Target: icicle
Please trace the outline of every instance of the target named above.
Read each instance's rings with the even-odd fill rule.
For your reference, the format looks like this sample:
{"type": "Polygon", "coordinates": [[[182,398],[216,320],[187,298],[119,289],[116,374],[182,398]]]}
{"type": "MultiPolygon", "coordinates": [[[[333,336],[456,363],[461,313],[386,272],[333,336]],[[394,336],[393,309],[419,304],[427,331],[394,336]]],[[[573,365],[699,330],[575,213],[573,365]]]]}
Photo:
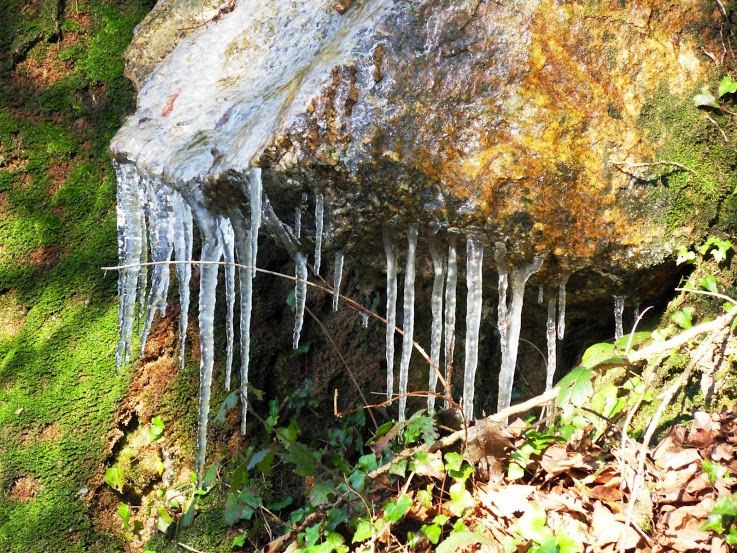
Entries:
{"type": "MultiPolygon", "coordinates": [[[[444,334],[445,345],[444,358],[444,375],[447,383],[450,385],[452,374],[453,358],[455,339],[456,303],[457,273],[457,235],[450,233],[449,238],[448,256],[446,276],[445,297],[444,334]]],[[[450,408],[449,397],[444,400],[444,409],[450,408]]]]}
{"type": "Polygon", "coordinates": [[[241,415],[241,433],[246,434],[246,428],[248,401],[248,374],[250,362],[250,329],[252,310],[253,289],[252,272],[252,240],[251,231],[248,223],[238,211],[234,210],[231,214],[235,239],[235,251],[239,265],[238,272],[240,291],[240,351],[241,357],[240,380],[241,415]]]}
{"type": "Polygon", "coordinates": [[[542,304],[544,300],[544,292],[543,287],[541,284],[538,288],[538,292],[537,301],[538,304],[542,304]]]}
{"type": "Polygon", "coordinates": [[[120,335],[116,353],[116,364],[118,372],[124,363],[128,363],[135,315],[138,285],[144,233],[143,212],[139,190],[140,186],[139,176],[133,166],[128,164],[115,164],[117,179],[117,229],[119,264],[131,267],[121,269],[118,284],[119,307],[118,316],[120,335]]]}
{"type": "Polygon", "coordinates": [[[297,253],[295,257],[295,275],[297,279],[295,282],[295,317],[293,337],[293,349],[297,349],[299,346],[300,335],[303,324],[307,290],[307,256],[301,253],[297,253]]]}
{"type": "Polygon", "coordinates": [[[140,352],[143,354],[156,311],[160,311],[162,316],[165,314],[166,303],[170,274],[168,262],[173,251],[174,229],[175,223],[173,209],[170,198],[171,190],[162,184],[156,186],[148,178],[146,184],[148,199],[148,211],[151,257],[153,262],[158,263],[153,268],[152,273],[151,286],[146,302],[144,324],[141,334],[140,352]]]}
{"type": "Polygon", "coordinates": [[[438,248],[438,244],[432,236],[429,245],[433,263],[434,275],[433,287],[431,299],[432,322],[431,331],[431,361],[432,365],[429,370],[429,394],[427,400],[428,410],[430,413],[434,412],[435,406],[435,397],[433,394],[436,390],[438,375],[440,368],[440,354],[442,342],[443,328],[443,304],[444,284],[446,271],[444,255],[438,248]]]}
{"type": "Polygon", "coordinates": [[[299,208],[295,208],[295,225],[294,223],[295,235],[298,240],[299,239],[301,238],[301,218],[302,212],[300,208],[298,207],[299,208]]]}
{"type": "Polygon", "coordinates": [[[337,312],[338,308],[342,275],[344,260],[344,253],[340,251],[335,253],[335,259],[333,281],[333,288],[332,307],[334,312],[337,312]]]}
{"type": "Polygon", "coordinates": [[[525,286],[530,276],[539,271],[542,266],[543,257],[535,257],[531,262],[518,264],[512,267],[511,274],[511,298],[506,313],[506,325],[505,330],[506,346],[503,351],[499,380],[499,391],[497,411],[500,411],[510,406],[512,390],[516,365],[521,327],[522,307],[523,309],[525,286]]]}
{"type": "Polygon", "coordinates": [[[614,307],[615,329],[615,339],[620,339],[623,335],[623,320],[624,304],[625,296],[614,296],[614,307]]]}
{"type": "MultiPolygon", "coordinates": [[[[252,167],[250,171],[249,186],[249,192],[251,219],[251,237],[252,250],[251,257],[254,269],[257,264],[258,240],[259,231],[261,224],[263,191],[261,173],[261,168],[256,167],[252,167]]],[[[252,273],[252,277],[256,276],[255,269],[252,273]]]]}
{"type": "MultiPolygon", "coordinates": [[[[262,216],[264,224],[271,232],[282,244],[289,253],[294,256],[298,253],[300,246],[294,235],[293,230],[287,225],[281,221],[274,211],[266,194],[262,194],[262,216]]],[[[255,258],[253,258],[254,274],[257,272],[255,258]]],[[[257,241],[257,236],[252,235],[252,241],[257,241]]]]}
{"type": "Polygon", "coordinates": [[[344,252],[335,252],[335,266],[333,269],[333,311],[338,311],[338,300],[340,300],[340,282],[343,277],[343,261],[345,258],[344,252]]]}
{"type": "Polygon", "coordinates": [[[402,353],[400,363],[399,386],[399,422],[405,422],[405,414],[409,367],[413,346],[414,320],[414,308],[415,260],[418,231],[417,225],[410,225],[408,232],[408,244],[405,271],[403,306],[404,311],[402,353]]]}
{"type": "Polygon", "coordinates": [[[147,180],[139,176],[140,180],[139,195],[142,213],[141,220],[141,241],[140,270],[136,294],[137,295],[138,311],[137,330],[140,337],[142,331],[141,324],[145,322],[145,314],[147,310],[147,294],[149,267],[145,264],[148,260],[149,245],[148,240],[149,231],[146,219],[146,214],[148,207],[147,180]]]}
{"type": "Polygon", "coordinates": [[[368,328],[369,318],[369,314],[365,312],[361,312],[360,315],[362,328],[368,328]]]}
{"type": "Polygon", "coordinates": [[[315,275],[319,275],[321,263],[322,244],[324,217],[324,198],[322,194],[316,196],[315,215],[316,226],[314,264],[313,271],[315,275]]]}
{"type": "Polygon", "coordinates": [[[196,472],[199,480],[203,476],[206,456],[207,436],[213,367],[214,363],[214,327],[215,301],[217,289],[219,262],[222,255],[222,248],[217,236],[216,222],[203,210],[195,209],[194,213],[202,236],[201,268],[200,276],[199,315],[200,345],[201,349],[200,374],[199,413],[198,419],[196,472]]]}
{"type": "Polygon", "coordinates": [[[184,366],[185,356],[185,349],[188,321],[188,315],[190,298],[191,262],[192,258],[193,228],[192,214],[189,207],[178,193],[174,192],[173,197],[173,208],[175,221],[174,240],[174,249],[176,261],[181,261],[176,266],[180,300],[179,335],[179,366],[181,370],[184,366]]]}
{"type": "Polygon", "coordinates": [[[482,269],[484,245],[478,236],[470,234],[467,238],[467,303],[466,326],[464,383],[463,402],[464,417],[468,421],[473,420],[474,404],[475,380],[478,358],[479,339],[482,305],[482,269]]]}
{"type": "Polygon", "coordinates": [[[634,298],[633,315],[633,320],[636,321],[639,319],[640,315],[640,302],[639,298],[634,298]]]}
{"type": "Polygon", "coordinates": [[[229,218],[221,217],[218,221],[219,238],[223,252],[223,257],[226,264],[224,270],[225,278],[226,300],[226,356],[225,379],[225,390],[230,390],[231,377],[233,357],[234,327],[235,285],[235,276],[236,272],[234,248],[234,231],[229,218]]]}
{"type": "Polygon", "coordinates": [[[397,247],[390,235],[390,231],[385,228],[383,234],[383,238],[387,264],[386,272],[387,274],[386,333],[387,388],[387,400],[391,400],[393,395],[394,371],[394,342],[396,323],[397,283],[397,258],[398,256],[397,247]]]}
{"type": "Polygon", "coordinates": [[[507,343],[507,295],[509,275],[506,257],[507,253],[506,246],[503,242],[495,242],[495,259],[498,275],[498,307],[497,326],[500,337],[500,348],[502,360],[506,357],[507,343]]]}
{"type": "Polygon", "coordinates": [[[546,391],[552,389],[553,380],[556,370],[557,359],[556,346],[556,299],[552,296],[548,302],[548,312],[546,328],[547,348],[547,364],[546,391]]]}
{"type": "Polygon", "coordinates": [[[567,271],[562,273],[558,290],[558,312],[557,335],[558,340],[563,340],[565,333],[566,298],[566,286],[571,273],[567,271]]]}

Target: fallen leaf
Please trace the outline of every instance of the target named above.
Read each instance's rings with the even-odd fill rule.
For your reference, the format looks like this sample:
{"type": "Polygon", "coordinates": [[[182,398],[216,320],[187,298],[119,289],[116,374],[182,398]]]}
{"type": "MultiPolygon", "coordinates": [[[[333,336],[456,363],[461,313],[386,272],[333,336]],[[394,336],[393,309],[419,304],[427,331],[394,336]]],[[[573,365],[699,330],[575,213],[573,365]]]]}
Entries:
{"type": "Polygon", "coordinates": [[[613,544],[618,544],[623,538],[625,549],[636,548],[641,539],[638,533],[632,528],[617,520],[614,514],[601,503],[598,501],[594,503],[594,510],[591,521],[592,531],[598,544],[602,545],[613,544]]]}

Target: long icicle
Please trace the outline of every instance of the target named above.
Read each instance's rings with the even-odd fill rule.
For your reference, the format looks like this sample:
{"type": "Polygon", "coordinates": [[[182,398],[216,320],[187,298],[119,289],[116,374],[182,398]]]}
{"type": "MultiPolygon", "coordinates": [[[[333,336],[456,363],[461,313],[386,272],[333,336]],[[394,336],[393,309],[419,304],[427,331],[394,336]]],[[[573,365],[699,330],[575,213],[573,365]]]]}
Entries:
{"type": "Polygon", "coordinates": [[[623,335],[623,320],[624,306],[625,296],[614,296],[614,307],[615,329],[615,339],[620,339],[623,335]]]}
{"type": "Polygon", "coordinates": [[[181,262],[176,265],[180,302],[179,333],[179,366],[181,370],[184,366],[190,297],[190,283],[192,271],[191,261],[192,257],[193,233],[193,224],[191,210],[178,193],[174,193],[173,200],[173,205],[176,224],[174,236],[174,248],[176,260],[181,262]]]}
{"type": "Polygon", "coordinates": [[[431,362],[433,366],[429,368],[429,394],[427,400],[428,412],[433,413],[435,409],[435,395],[440,365],[440,356],[443,332],[443,298],[446,267],[444,254],[439,249],[435,237],[430,237],[429,246],[433,264],[434,275],[431,305],[432,316],[431,337],[431,362]]]}
{"type": "MultiPolygon", "coordinates": [[[[450,387],[452,376],[455,339],[456,328],[456,301],[457,279],[457,234],[449,234],[448,258],[447,263],[445,294],[444,335],[445,344],[444,359],[444,374],[446,382],[450,387]]],[[[444,409],[450,409],[450,398],[446,397],[444,401],[444,409]]]]}
{"type": "Polygon", "coordinates": [[[198,486],[203,476],[206,457],[207,437],[214,356],[214,327],[215,301],[217,289],[219,262],[222,256],[222,246],[216,234],[215,223],[203,209],[195,209],[194,213],[202,235],[202,245],[201,260],[205,262],[201,265],[200,274],[199,317],[201,359],[200,364],[200,382],[196,472],[198,476],[198,486]]]}
{"type": "Polygon", "coordinates": [[[316,276],[319,275],[321,266],[322,244],[324,221],[324,198],[322,194],[320,194],[316,197],[315,212],[315,221],[316,225],[315,236],[315,247],[313,271],[316,276]]]}
{"type": "Polygon", "coordinates": [[[383,238],[386,257],[387,291],[386,316],[386,351],[387,373],[387,387],[386,392],[387,400],[391,400],[393,395],[394,379],[395,330],[396,326],[397,284],[397,264],[398,250],[389,229],[385,228],[383,232],[383,238]]]}
{"type": "Polygon", "coordinates": [[[235,237],[235,251],[239,264],[238,275],[240,290],[240,355],[241,359],[240,376],[241,424],[241,434],[245,435],[246,431],[248,400],[248,379],[250,360],[250,330],[253,300],[252,259],[252,242],[251,230],[237,212],[231,215],[235,237]]]}
{"type": "Polygon", "coordinates": [[[143,212],[139,190],[140,178],[133,165],[115,163],[117,178],[117,231],[119,263],[130,268],[121,269],[118,284],[119,309],[118,318],[120,333],[116,354],[116,366],[118,371],[129,359],[137,299],[137,291],[140,273],[139,262],[142,254],[144,229],[143,224],[143,212]]]}
{"type": "Polygon", "coordinates": [[[333,284],[332,307],[334,312],[337,312],[339,303],[340,290],[344,261],[344,253],[341,251],[336,251],[335,256],[333,284]]]}
{"type": "Polygon", "coordinates": [[[498,275],[498,302],[497,325],[499,334],[501,358],[505,360],[507,348],[507,331],[508,327],[507,314],[507,297],[509,277],[509,272],[506,258],[507,252],[506,245],[502,242],[495,242],[495,259],[498,275]]]}
{"type": "Polygon", "coordinates": [[[299,347],[300,336],[303,325],[307,291],[307,256],[299,252],[295,255],[295,274],[296,278],[295,285],[295,317],[293,337],[293,350],[299,347]]]}
{"type": "Polygon", "coordinates": [[[521,327],[522,310],[524,301],[525,286],[530,276],[540,270],[544,258],[536,256],[530,263],[519,263],[512,268],[510,276],[511,280],[511,298],[507,311],[505,331],[506,335],[506,345],[500,370],[497,412],[510,406],[515,373],[521,327]]]}
{"type": "Polygon", "coordinates": [[[404,422],[406,406],[409,368],[413,346],[415,289],[415,262],[418,231],[417,225],[410,225],[408,232],[408,243],[406,260],[403,303],[404,312],[402,352],[400,363],[399,388],[399,422],[404,422]]]}
{"type": "Polygon", "coordinates": [[[547,363],[546,386],[546,391],[551,390],[556,369],[557,361],[556,320],[556,301],[555,297],[551,297],[548,302],[548,310],[546,326],[547,352],[547,363]]]}
{"type": "Polygon", "coordinates": [[[234,250],[235,246],[234,230],[229,219],[225,217],[221,217],[218,221],[218,237],[221,242],[225,264],[224,270],[226,295],[226,356],[225,379],[225,389],[229,391],[231,384],[231,377],[234,349],[234,317],[235,295],[235,275],[236,271],[234,250]]]}
{"type": "MultiPolygon", "coordinates": [[[[258,240],[258,236],[261,224],[262,212],[262,202],[263,192],[261,168],[256,167],[252,167],[250,171],[249,180],[249,199],[250,203],[252,251],[251,256],[253,268],[257,267],[258,240]]],[[[252,277],[256,276],[255,269],[252,273],[252,277]]]]}
{"type": "Polygon", "coordinates": [[[480,238],[475,235],[468,235],[467,240],[467,301],[464,384],[463,401],[463,410],[465,419],[469,421],[473,419],[474,407],[475,377],[478,361],[479,339],[482,305],[482,272],[484,245],[480,238]]]}

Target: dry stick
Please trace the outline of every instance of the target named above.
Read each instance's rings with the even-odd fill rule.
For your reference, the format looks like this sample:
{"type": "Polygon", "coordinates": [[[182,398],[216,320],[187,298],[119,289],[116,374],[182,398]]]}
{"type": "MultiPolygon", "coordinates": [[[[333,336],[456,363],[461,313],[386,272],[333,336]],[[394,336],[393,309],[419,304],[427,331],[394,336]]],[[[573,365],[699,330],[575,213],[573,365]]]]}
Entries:
{"type": "MultiPolygon", "coordinates": [[[[313,318],[323,332],[330,343],[336,352],[347,371],[353,383],[356,388],[361,399],[365,405],[369,404],[359,385],[353,373],[340,350],[335,343],[332,337],[320,320],[315,315],[309,308],[305,307],[305,311],[313,318]]],[[[369,408],[368,412],[376,430],[378,430],[379,426],[374,416],[373,412],[369,408]]]]}
{"type": "Polygon", "coordinates": [[[177,547],[180,547],[184,549],[193,553],[203,553],[203,552],[192,547],[181,543],[176,542],[173,544],[177,547]]]}
{"type": "MultiPolygon", "coordinates": [[[[207,264],[214,265],[229,265],[240,268],[249,268],[257,272],[286,279],[295,282],[299,279],[294,276],[289,275],[256,267],[252,267],[242,264],[217,261],[197,261],[171,260],[162,262],[147,262],[124,265],[101,267],[102,271],[115,270],[120,270],[150,266],[169,264],[184,264],[203,265],[207,264]]],[[[437,374],[439,379],[447,394],[450,395],[450,387],[448,383],[437,366],[433,363],[429,356],[421,346],[415,341],[413,341],[413,346],[429,365],[437,374]]],[[[373,317],[386,325],[386,319],[368,309],[362,305],[350,298],[338,293],[339,298],[350,307],[359,312],[373,317]]],[[[315,283],[305,279],[306,285],[323,291],[332,295],[333,291],[332,288],[315,283]]],[[[404,335],[403,330],[395,327],[395,332],[402,336],[404,335]]]]}
{"type": "Polygon", "coordinates": [[[662,160],[646,163],[635,163],[623,161],[610,161],[609,163],[626,174],[633,176],[632,174],[625,171],[620,167],[624,166],[631,168],[646,168],[660,166],[666,166],[675,167],[693,174],[696,175],[698,174],[692,169],[680,163],[662,160]]]}

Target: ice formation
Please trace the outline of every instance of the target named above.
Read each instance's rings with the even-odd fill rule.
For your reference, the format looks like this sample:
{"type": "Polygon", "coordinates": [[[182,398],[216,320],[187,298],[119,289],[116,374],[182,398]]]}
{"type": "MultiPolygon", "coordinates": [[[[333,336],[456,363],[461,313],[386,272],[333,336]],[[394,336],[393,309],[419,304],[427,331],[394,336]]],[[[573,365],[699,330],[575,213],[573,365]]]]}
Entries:
{"type": "Polygon", "coordinates": [[[399,422],[404,422],[406,405],[409,368],[414,342],[414,338],[415,276],[415,261],[418,232],[418,225],[411,225],[408,230],[408,243],[405,270],[403,305],[404,312],[403,329],[403,338],[400,364],[399,383],[398,391],[399,395],[399,422]]]}
{"type": "Polygon", "coordinates": [[[556,299],[552,296],[548,302],[548,310],[546,326],[547,352],[547,363],[546,386],[546,391],[552,389],[553,380],[555,375],[557,362],[556,341],[557,337],[556,332],[556,299]]]}
{"type": "Polygon", "coordinates": [[[393,395],[394,379],[394,341],[396,322],[397,288],[397,265],[398,249],[389,229],[384,228],[383,238],[386,257],[386,276],[387,280],[386,291],[387,295],[386,308],[386,351],[387,373],[387,387],[386,392],[387,400],[391,399],[393,395]]]}
{"type": "Polygon", "coordinates": [[[431,308],[432,316],[430,357],[432,365],[429,369],[429,394],[427,400],[428,412],[433,413],[435,406],[435,393],[440,367],[440,358],[443,330],[443,298],[446,269],[444,255],[440,250],[436,240],[431,237],[429,246],[433,264],[434,277],[431,301],[431,308]]]}
{"type": "Polygon", "coordinates": [[[360,314],[361,320],[361,324],[362,328],[366,328],[368,327],[369,319],[369,314],[366,312],[361,312],[360,314]]]}
{"type": "Polygon", "coordinates": [[[190,285],[192,270],[191,266],[193,242],[193,223],[191,210],[178,193],[172,195],[175,222],[174,237],[174,256],[179,262],[176,266],[180,303],[179,330],[179,366],[181,370],[184,366],[189,305],[190,299],[190,285]]]}
{"type": "Polygon", "coordinates": [[[324,219],[324,196],[321,194],[316,197],[315,214],[316,227],[315,236],[315,247],[313,271],[315,275],[319,275],[321,264],[322,246],[324,219]]]}
{"type": "Polygon", "coordinates": [[[521,327],[521,318],[524,299],[525,286],[530,276],[540,270],[544,259],[540,256],[536,256],[531,262],[518,262],[512,266],[510,272],[506,258],[506,248],[503,243],[496,243],[496,259],[499,276],[500,297],[499,302],[499,328],[500,332],[502,357],[499,380],[497,412],[510,406],[512,390],[516,365],[521,327]],[[507,278],[511,286],[511,296],[507,306],[507,278]],[[504,274],[504,284],[502,284],[504,274]]]}
{"type": "MultiPolygon", "coordinates": [[[[252,250],[251,259],[254,269],[257,265],[258,241],[258,234],[261,226],[263,193],[261,173],[261,168],[255,167],[250,169],[249,180],[249,200],[250,206],[251,234],[252,240],[251,244],[252,250]]],[[[252,271],[252,277],[255,277],[256,271],[252,271]]]]}
{"type": "Polygon", "coordinates": [[[467,236],[467,301],[464,380],[463,395],[463,409],[465,420],[473,420],[474,402],[475,376],[478,359],[479,334],[482,306],[482,269],[484,246],[480,238],[474,234],[467,236]]]}
{"type": "Polygon", "coordinates": [[[623,320],[624,304],[625,296],[614,296],[614,307],[615,329],[615,339],[620,339],[623,335],[623,320]]]}
{"type": "Polygon", "coordinates": [[[538,288],[538,292],[537,301],[538,304],[542,304],[544,300],[544,292],[543,287],[541,284],[538,288]]]}
{"type": "MultiPolygon", "coordinates": [[[[456,303],[457,275],[457,235],[451,233],[448,237],[448,254],[446,275],[445,298],[444,331],[444,376],[447,383],[451,383],[455,337],[456,303]]],[[[449,398],[444,401],[444,408],[448,409],[450,406],[449,398]]]]}
{"type": "Polygon", "coordinates": [[[301,253],[297,253],[295,257],[295,314],[293,338],[293,350],[299,347],[300,336],[303,325],[307,291],[307,256],[301,253]]]}
{"type": "Polygon", "coordinates": [[[338,250],[335,254],[334,272],[333,279],[332,306],[333,311],[336,312],[338,308],[342,276],[344,260],[344,253],[338,250]]]}
{"type": "Polygon", "coordinates": [[[571,273],[567,271],[562,273],[558,289],[558,313],[557,334],[558,340],[563,340],[565,333],[566,300],[566,286],[571,273]]]}
{"type": "Polygon", "coordinates": [[[226,297],[226,355],[225,378],[225,389],[230,390],[231,377],[233,358],[234,327],[235,285],[236,270],[235,263],[235,255],[234,232],[229,218],[223,217],[218,218],[218,237],[221,242],[223,250],[226,297]]]}

